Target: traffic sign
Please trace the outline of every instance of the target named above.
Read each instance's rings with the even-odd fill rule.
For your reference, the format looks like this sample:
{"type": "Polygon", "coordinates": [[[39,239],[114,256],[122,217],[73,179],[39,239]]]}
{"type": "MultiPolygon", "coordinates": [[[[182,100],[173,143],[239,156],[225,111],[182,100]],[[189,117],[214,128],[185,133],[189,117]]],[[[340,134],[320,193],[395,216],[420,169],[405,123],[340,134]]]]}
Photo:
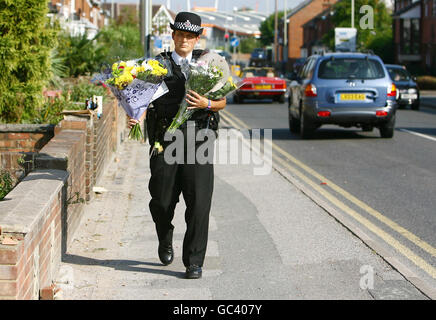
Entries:
{"type": "Polygon", "coordinates": [[[232,37],[230,42],[232,47],[237,47],[239,44],[239,39],[236,37],[232,37]]]}

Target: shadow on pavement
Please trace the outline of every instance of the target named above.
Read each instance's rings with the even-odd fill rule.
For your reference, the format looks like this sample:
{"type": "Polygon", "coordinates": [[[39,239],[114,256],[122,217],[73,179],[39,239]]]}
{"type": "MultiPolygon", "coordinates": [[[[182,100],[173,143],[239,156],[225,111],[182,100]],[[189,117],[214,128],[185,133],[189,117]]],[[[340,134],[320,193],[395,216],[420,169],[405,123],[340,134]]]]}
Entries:
{"type": "MultiPolygon", "coordinates": [[[[313,135],[309,140],[330,140],[353,139],[379,139],[378,129],[374,128],[373,132],[363,132],[359,129],[355,130],[350,130],[338,128],[339,129],[321,128],[315,131],[313,135]]],[[[273,140],[295,140],[308,141],[301,139],[300,134],[295,134],[290,132],[288,128],[281,128],[279,129],[272,129],[272,136],[273,140]]]]}
{"type": "Polygon", "coordinates": [[[62,258],[62,263],[67,263],[79,265],[94,265],[107,267],[111,267],[117,270],[136,272],[144,272],[154,274],[161,274],[169,276],[173,276],[179,278],[184,278],[185,273],[166,269],[157,269],[142,267],[138,267],[139,265],[143,265],[155,267],[162,267],[163,265],[159,263],[149,262],[130,260],[120,260],[102,259],[98,259],[75,255],[69,254],[64,254],[62,258]]]}

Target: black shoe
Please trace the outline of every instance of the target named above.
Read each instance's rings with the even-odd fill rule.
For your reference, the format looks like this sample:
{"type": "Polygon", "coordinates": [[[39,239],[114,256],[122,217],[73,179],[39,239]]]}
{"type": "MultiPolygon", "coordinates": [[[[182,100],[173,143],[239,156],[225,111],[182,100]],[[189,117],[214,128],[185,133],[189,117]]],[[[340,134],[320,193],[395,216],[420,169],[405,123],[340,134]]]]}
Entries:
{"type": "Polygon", "coordinates": [[[159,258],[160,260],[164,265],[168,265],[172,263],[173,262],[174,254],[172,244],[159,244],[158,251],[159,258]]]}
{"type": "Polygon", "coordinates": [[[190,266],[186,268],[186,270],[185,277],[188,279],[197,279],[201,278],[202,274],[202,269],[200,266],[196,265],[190,265],[190,266]]]}

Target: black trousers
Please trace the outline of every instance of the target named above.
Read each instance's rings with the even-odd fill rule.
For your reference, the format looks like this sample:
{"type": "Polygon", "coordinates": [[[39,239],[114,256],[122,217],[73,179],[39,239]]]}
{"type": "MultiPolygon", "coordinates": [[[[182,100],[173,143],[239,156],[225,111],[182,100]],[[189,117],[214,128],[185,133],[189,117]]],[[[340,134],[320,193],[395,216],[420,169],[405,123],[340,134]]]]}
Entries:
{"type": "MultiPolygon", "coordinates": [[[[191,164],[187,163],[185,154],[183,163],[173,163],[169,164],[165,159],[165,153],[162,152],[157,155],[153,155],[150,159],[151,178],[149,182],[149,190],[152,198],[149,204],[150,211],[155,225],[159,241],[172,241],[172,236],[174,227],[172,223],[175,208],[179,200],[180,193],[182,194],[186,205],[185,220],[187,227],[183,242],[182,260],[186,267],[193,264],[203,266],[207,245],[209,221],[214,181],[213,162],[202,164],[198,163],[197,159],[191,164]]],[[[195,143],[195,151],[203,144],[201,143],[195,143]]],[[[186,127],[184,131],[186,138],[186,127]]],[[[186,154],[186,144],[184,151],[186,154]]]]}

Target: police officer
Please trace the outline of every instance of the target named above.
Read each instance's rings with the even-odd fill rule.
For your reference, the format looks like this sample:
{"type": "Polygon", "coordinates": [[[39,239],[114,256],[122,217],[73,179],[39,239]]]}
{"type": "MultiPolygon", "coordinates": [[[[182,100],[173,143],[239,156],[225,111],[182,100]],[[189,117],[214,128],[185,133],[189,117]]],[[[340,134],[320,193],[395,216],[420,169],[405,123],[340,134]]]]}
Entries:
{"type": "MultiPolygon", "coordinates": [[[[187,227],[183,242],[183,249],[182,258],[186,271],[185,275],[189,280],[202,277],[202,268],[206,251],[208,235],[209,216],[213,191],[214,175],[212,162],[200,163],[195,159],[193,163],[186,162],[186,153],[182,157],[185,161],[173,163],[169,163],[165,158],[165,152],[153,153],[150,160],[151,177],[149,183],[149,190],[152,198],[149,206],[156,229],[159,242],[158,253],[160,260],[165,266],[173,262],[174,252],[172,244],[174,227],[171,223],[181,193],[186,203],[185,219],[187,227]]],[[[181,65],[198,59],[203,51],[194,49],[203,31],[201,27],[201,19],[197,14],[186,12],[179,12],[176,17],[174,24],[170,24],[175,48],[173,52],[162,53],[156,58],[161,59],[167,59],[172,69],[169,77],[164,80],[170,91],[153,102],[153,106],[147,110],[146,122],[149,140],[152,149],[156,140],[165,148],[171,143],[164,140],[164,133],[174,118],[185,95],[185,76],[182,72],[181,65]]],[[[193,91],[188,91],[186,95],[186,101],[190,104],[189,109],[196,109],[190,120],[180,127],[184,135],[184,153],[188,152],[187,144],[189,126],[193,124],[196,129],[218,130],[218,111],[226,107],[226,99],[212,101],[193,91]]],[[[194,142],[195,149],[201,146],[202,142],[194,142]]],[[[129,125],[134,125],[137,121],[130,118],[129,125]]]]}

